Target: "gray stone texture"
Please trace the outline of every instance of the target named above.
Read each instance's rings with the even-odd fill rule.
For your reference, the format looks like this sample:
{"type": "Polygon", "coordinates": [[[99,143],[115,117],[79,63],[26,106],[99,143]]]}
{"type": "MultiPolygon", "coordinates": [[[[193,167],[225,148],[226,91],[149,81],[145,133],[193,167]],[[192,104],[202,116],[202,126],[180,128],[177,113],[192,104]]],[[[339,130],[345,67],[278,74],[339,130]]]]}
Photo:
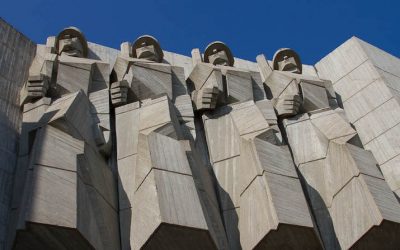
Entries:
{"type": "MultiPolygon", "coordinates": [[[[356,130],[352,127],[343,110],[337,106],[330,82],[302,74],[300,65],[292,63],[299,58],[294,51],[286,49],[287,56],[278,62],[274,59],[274,71],[263,70],[266,87],[271,91],[277,113],[282,120],[281,127],[284,128],[293,157],[294,162],[298,169],[323,242],[326,249],[344,249],[364,247],[370,242],[377,244],[384,248],[394,248],[399,244],[398,239],[392,232],[400,230],[400,204],[386,182],[373,155],[361,147],[350,144],[353,137],[357,136],[356,130]],[[281,111],[279,99],[285,99],[284,105],[288,106],[294,115],[281,111]],[[301,107],[295,110],[297,103],[292,101],[287,96],[300,96],[302,100],[301,107]]],[[[258,60],[260,67],[267,67],[265,61],[260,56],[258,60]]],[[[333,69],[329,68],[327,72],[333,69]]]]}
{"type": "Polygon", "coordinates": [[[230,57],[231,52],[192,50],[191,57],[161,50],[157,41],[149,36],[140,37],[140,43],[122,43],[119,50],[87,42],[87,58],[74,57],[59,53],[56,36],[49,36],[45,44],[36,45],[0,18],[0,249],[287,249],[393,249],[399,246],[400,215],[400,60],[354,36],[314,65],[302,65],[300,75],[292,69],[287,72],[274,68],[274,63],[260,54],[254,62],[230,57]]]}
{"type": "MultiPolygon", "coordinates": [[[[119,192],[121,244],[122,249],[228,249],[225,231],[219,211],[219,207],[210,174],[201,157],[194,146],[196,133],[193,126],[194,118],[191,98],[187,93],[183,67],[174,66],[165,61],[161,63],[152,60],[160,55],[153,56],[149,59],[138,59],[129,55],[130,43],[123,43],[114,67],[117,83],[111,89],[111,95],[122,92],[120,83],[125,82],[129,93],[126,99],[113,103],[118,106],[115,110],[119,192]]],[[[143,52],[148,47],[142,47],[139,52],[143,52]]],[[[156,41],[150,37],[149,42],[156,41]]]]}
{"type": "MultiPolygon", "coordinates": [[[[18,157],[8,231],[7,248],[22,249],[85,249],[89,248],[102,249],[120,249],[118,217],[118,207],[116,178],[108,161],[112,144],[111,134],[109,100],[109,77],[111,69],[107,61],[100,61],[93,49],[89,49],[91,58],[69,55],[77,52],[78,45],[71,46],[66,50],[57,50],[58,44],[52,41],[62,40],[67,43],[77,38],[63,36],[67,32],[84,36],[75,28],[66,28],[55,38],[49,37],[46,45],[37,45],[35,57],[30,66],[28,80],[21,90],[20,108],[23,112],[18,157]]],[[[78,42],[86,48],[86,41],[82,39],[78,42]]]]}
{"type": "Polygon", "coordinates": [[[18,146],[19,136],[22,118],[22,112],[19,106],[19,92],[28,77],[28,69],[34,57],[36,49],[36,45],[24,35],[17,31],[10,25],[0,18],[0,139],[0,184],[1,188],[0,195],[0,249],[4,249],[5,245],[7,226],[9,223],[12,188],[18,154],[18,146]]]}
{"type": "Polygon", "coordinates": [[[362,143],[364,147],[373,153],[386,180],[391,188],[398,196],[400,188],[400,100],[400,59],[393,56],[355,37],[354,36],[318,62],[315,66],[320,77],[331,80],[338,97],[346,112],[347,117],[357,130],[362,143]]]}
{"type": "MultiPolygon", "coordinates": [[[[256,72],[224,65],[215,65],[198,61],[187,79],[189,86],[193,87],[192,98],[197,112],[202,111],[202,121],[206,140],[210,164],[215,176],[216,188],[229,244],[229,249],[260,249],[269,248],[298,247],[306,249],[320,249],[321,245],[297,174],[288,147],[282,144],[282,137],[276,125],[277,119],[271,101],[266,99],[264,93],[260,74],[256,72]],[[198,107],[205,104],[204,100],[205,90],[215,88],[219,91],[217,96],[207,96],[215,106],[198,107]],[[202,99],[194,99],[193,95],[203,95],[202,99]],[[290,235],[300,235],[287,240],[290,235]]],[[[219,61],[213,56],[213,61],[219,61]]]]}

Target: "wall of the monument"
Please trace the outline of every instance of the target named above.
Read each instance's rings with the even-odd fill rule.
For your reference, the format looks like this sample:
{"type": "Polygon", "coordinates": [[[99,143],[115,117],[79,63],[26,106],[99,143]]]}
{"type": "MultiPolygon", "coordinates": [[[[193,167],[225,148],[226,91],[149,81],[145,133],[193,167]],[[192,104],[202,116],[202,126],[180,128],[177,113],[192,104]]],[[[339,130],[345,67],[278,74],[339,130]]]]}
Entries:
{"type": "MultiPolygon", "coordinates": [[[[163,246],[175,236],[161,236],[166,225],[180,229],[185,227],[203,232],[210,231],[211,238],[221,246],[225,245],[225,231],[232,247],[236,244],[244,249],[268,247],[267,241],[286,245],[288,241],[309,243],[318,247],[323,242],[326,248],[349,248],[360,242],[360,247],[384,242],[379,235],[391,232],[390,238],[395,238],[398,229],[400,206],[385,181],[400,198],[400,59],[393,56],[357,38],[353,37],[325,57],[315,65],[303,65],[303,76],[273,72],[267,77],[261,76],[260,69],[270,69],[264,59],[263,64],[236,58],[230,77],[246,72],[246,78],[209,78],[216,82],[225,82],[226,86],[245,86],[246,98],[235,100],[230,107],[201,117],[200,108],[194,114],[191,97],[186,92],[169,98],[156,96],[154,102],[138,98],[144,102],[129,104],[103,112],[112,121],[111,129],[118,138],[119,169],[117,166],[117,143],[113,149],[113,157],[108,158],[116,178],[120,178],[119,205],[113,203],[112,212],[99,213],[95,216],[107,218],[103,224],[81,219],[97,235],[96,229],[102,230],[110,225],[107,220],[112,217],[114,238],[110,240],[95,238],[91,243],[102,241],[116,243],[121,239],[122,244],[143,245],[152,237],[162,239],[147,246],[163,246]],[[301,112],[301,116],[284,119],[279,127],[288,139],[288,145],[283,145],[278,130],[276,112],[270,100],[266,100],[265,86],[294,83],[301,78],[303,84],[310,80],[313,88],[301,85],[302,92],[295,92],[303,97],[297,104],[305,106],[307,93],[321,106],[301,112]],[[339,103],[346,113],[332,105],[326,94],[327,83],[309,76],[331,80],[339,103]],[[372,151],[383,173],[378,170],[371,153],[352,145],[357,133],[364,148],[372,151]],[[192,144],[181,141],[180,134],[196,132],[199,139],[192,144]],[[149,166],[153,170],[135,180],[132,165],[137,170],[141,163],[145,172],[149,166]],[[197,157],[207,158],[207,164],[213,165],[213,182],[206,169],[197,157]],[[149,215],[132,217],[132,211],[157,213],[156,220],[149,215]],[[117,233],[117,213],[121,218],[120,239],[117,233]],[[174,173],[172,181],[158,173],[165,170],[166,176],[174,173]],[[138,242],[136,231],[147,231],[138,242]],[[183,170],[170,169],[177,161],[183,170]],[[238,176],[245,176],[249,182],[244,185],[238,176]],[[185,118],[180,112],[182,107],[189,111],[185,118]],[[122,149],[129,149],[129,155],[123,155],[122,149]],[[165,161],[165,167],[156,165],[165,161]],[[141,204],[135,209],[131,204],[141,204]],[[129,186],[139,180],[137,186],[129,186]]],[[[29,68],[35,55],[44,59],[45,47],[54,45],[55,37],[50,37],[45,44],[37,45],[0,18],[0,250],[4,250],[10,209],[13,183],[19,152],[18,145],[26,136],[20,136],[22,113],[19,103],[20,90],[28,77],[29,68]]],[[[169,86],[186,88],[185,79],[194,73],[209,77],[216,67],[208,65],[206,71],[194,63],[190,56],[164,51],[164,63],[181,67],[185,71],[173,69],[162,75],[160,82],[169,86]]],[[[108,62],[110,75],[121,50],[89,42],[88,58],[108,62]]],[[[62,211],[52,209],[54,218],[49,219],[49,210],[42,209],[46,222],[32,221],[38,225],[66,227],[54,221],[62,211]]],[[[99,203],[81,203],[80,199],[76,204],[85,204],[75,209],[73,201],[70,218],[74,218],[79,208],[90,208],[88,219],[99,203]]],[[[135,76],[153,76],[165,68],[156,66],[135,76]]],[[[47,204],[63,204],[54,199],[62,192],[58,190],[54,196],[46,195],[47,204]]],[[[108,104],[109,91],[106,87],[98,104],[108,104]]],[[[59,180],[43,181],[50,191],[59,180]]],[[[81,169],[83,164],[72,155],[70,161],[81,169]]],[[[55,156],[49,148],[64,149],[58,146],[43,147],[48,155],[55,156]]],[[[202,243],[208,236],[190,240],[202,243]]],[[[53,123],[52,127],[60,134],[65,133],[53,123]]],[[[94,153],[86,162],[96,162],[94,153]]],[[[65,161],[57,159],[57,166],[63,166],[65,161]]],[[[137,81],[144,88],[150,85],[137,81]]],[[[88,70],[87,76],[94,76],[93,72],[88,70]]],[[[198,244],[199,249],[211,249],[198,244]]],[[[75,196],[76,184],[71,190],[75,196]]],[[[176,234],[168,228],[167,233],[176,234]]],[[[110,192],[110,197],[118,193],[110,192]]]]}
{"type": "Polygon", "coordinates": [[[19,105],[19,93],[23,83],[27,80],[29,67],[35,54],[36,46],[33,42],[13,28],[2,19],[0,19],[0,249],[3,249],[8,221],[8,216],[12,190],[13,180],[17,156],[18,145],[18,141],[21,119],[21,111],[19,105]]]}
{"type": "Polygon", "coordinates": [[[355,37],[353,37],[332,52],[315,65],[320,77],[331,80],[335,90],[340,98],[347,115],[351,123],[353,123],[359,134],[361,141],[366,149],[371,150],[376,158],[385,177],[392,189],[399,195],[400,193],[400,171],[398,167],[400,164],[400,59],[393,56],[355,37]]]}

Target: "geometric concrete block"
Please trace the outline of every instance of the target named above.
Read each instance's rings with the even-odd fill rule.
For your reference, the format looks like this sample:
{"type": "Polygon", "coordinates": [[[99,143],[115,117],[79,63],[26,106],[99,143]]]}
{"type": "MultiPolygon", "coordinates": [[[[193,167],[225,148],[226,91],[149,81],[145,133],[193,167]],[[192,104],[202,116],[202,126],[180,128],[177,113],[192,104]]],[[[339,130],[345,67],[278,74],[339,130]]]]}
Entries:
{"type": "Polygon", "coordinates": [[[47,126],[39,131],[34,144],[35,150],[25,186],[24,197],[19,207],[19,220],[23,223],[25,231],[18,231],[15,240],[15,244],[25,249],[46,248],[53,248],[57,246],[57,241],[61,241],[65,246],[88,247],[111,249],[119,248],[119,237],[115,182],[110,169],[102,160],[101,156],[94,152],[89,146],[57,129],[47,126]],[[65,235],[69,235],[77,241],[71,244],[66,241],[65,235]],[[37,232],[42,232],[41,237],[33,237],[37,232]],[[64,158],[55,158],[54,155],[64,155],[64,158]],[[28,248],[25,244],[32,240],[32,244],[28,248]],[[64,163],[71,163],[69,167],[64,163]]]}
{"type": "Polygon", "coordinates": [[[298,247],[306,249],[320,249],[321,246],[314,228],[300,184],[299,180],[278,175],[270,174],[265,174],[262,176],[258,176],[244,193],[241,198],[240,216],[239,225],[241,241],[243,249],[252,249],[279,248],[286,247],[293,248],[298,247]],[[297,196],[292,192],[297,189],[297,196]],[[295,236],[288,239],[289,234],[295,236]]]}
{"type": "Polygon", "coordinates": [[[251,102],[248,102],[251,106],[233,110],[230,114],[237,129],[240,135],[243,135],[248,134],[255,131],[259,131],[265,129],[269,127],[268,122],[267,122],[257,106],[256,105],[255,106],[253,101],[249,101],[251,102]]]}
{"type": "MultiPolygon", "coordinates": [[[[363,182],[370,177],[362,175],[362,177],[354,178],[338,195],[333,202],[331,210],[332,219],[334,223],[336,234],[342,248],[348,248],[354,245],[364,246],[378,241],[386,247],[394,247],[398,242],[398,238],[394,236],[391,232],[399,232],[400,229],[399,224],[399,213],[397,212],[395,216],[391,217],[392,221],[383,222],[384,217],[381,208],[373,204],[380,204],[365,190],[372,190],[363,182]],[[360,211],[362,211],[367,216],[360,216],[360,211]],[[388,241],[381,241],[385,239],[388,241]]],[[[391,201],[390,207],[396,211],[399,211],[400,206],[397,202],[393,194],[384,200],[391,201]]],[[[385,191],[389,191],[388,186],[385,191]]],[[[381,180],[382,185],[385,182],[381,180]]]]}
{"type": "Polygon", "coordinates": [[[219,118],[206,119],[204,126],[205,128],[208,147],[212,163],[219,161],[236,156],[240,154],[239,149],[239,140],[238,142],[239,134],[235,127],[231,117],[228,114],[227,116],[217,117],[219,118]]]}
{"type": "Polygon", "coordinates": [[[364,116],[354,123],[355,128],[356,127],[360,137],[365,145],[369,143],[372,140],[380,136],[400,122],[400,105],[394,97],[377,108],[373,110],[364,116]]]}
{"type": "Polygon", "coordinates": [[[355,244],[364,245],[372,239],[376,240],[382,237],[388,237],[389,241],[386,246],[394,245],[394,238],[390,238],[388,232],[384,233],[383,230],[396,230],[396,224],[399,220],[396,214],[400,214],[400,206],[378,169],[372,154],[365,150],[349,144],[338,144],[331,140],[328,149],[326,158],[301,164],[299,168],[316,219],[325,247],[330,248],[348,248],[355,244]],[[384,221],[394,226],[391,229],[380,223],[384,221]],[[372,229],[377,227],[381,229],[372,229]]]}
{"type": "Polygon", "coordinates": [[[139,126],[139,119],[140,111],[135,104],[139,103],[132,103],[134,104],[129,104],[121,107],[121,108],[116,109],[116,128],[117,146],[118,150],[117,151],[117,158],[121,159],[126,157],[137,153],[137,145],[139,126]],[[123,108],[127,109],[120,112],[118,110],[123,108]],[[126,108],[129,107],[129,109],[126,108]]]}
{"type": "Polygon", "coordinates": [[[165,64],[151,63],[147,63],[135,62],[129,69],[124,77],[124,79],[128,81],[129,85],[133,92],[135,96],[136,100],[143,100],[160,94],[165,93],[172,99],[172,83],[171,66],[165,64]]]}
{"type": "Polygon", "coordinates": [[[385,132],[368,143],[364,145],[365,148],[372,151],[379,165],[383,165],[389,160],[399,155],[400,153],[400,146],[398,146],[400,142],[400,124],[398,124],[393,127],[389,129],[385,132]]]}
{"type": "Polygon", "coordinates": [[[312,124],[330,140],[338,141],[338,139],[343,137],[347,138],[356,135],[356,131],[351,127],[349,123],[344,120],[340,115],[334,112],[333,113],[327,112],[323,112],[317,115],[312,115],[311,120],[312,124]]]}
{"type": "Polygon", "coordinates": [[[344,110],[345,109],[350,122],[354,123],[361,118],[366,115],[372,110],[377,108],[393,97],[393,96],[382,79],[378,79],[369,85],[361,90],[343,103],[344,110]]]}
{"type": "Polygon", "coordinates": [[[344,102],[364,88],[380,77],[373,64],[369,61],[366,61],[342,78],[335,83],[334,84],[334,89],[340,96],[341,101],[344,102]]]}
{"type": "Polygon", "coordinates": [[[386,181],[392,190],[395,191],[399,190],[400,186],[400,170],[399,166],[400,160],[400,156],[397,156],[379,166],[380,170],[382,171],[383,177],[384,175],[386,181]]]}
{"type": "Polygon", "coordinates": [[[226,85],[227,91],[228,103],[232,103],[248,101],[253,99],[253,92],[251,86],[251,77],[249,73],[245,71],[231,70],[228,69],[225,74],[226,76],[226,85]]]}
{"type": "Polygon", "coordinates": [[[136,186],[135,181],[135,168],[137,159],[137,155],[133,155],[120,159],[118,162],[118,183],[119,205],[120,210],[128,209],[132,207],[133,200],[133,196],[135,191],[134,187],[136,186]]]}
{"type": "Polygon", "coordinates": [[[269,73],[269,78],[265,79],[265,85],[267,93],[267,96],[269,96],[269,99],[276,98],[283,94],[284,93],[288,95],[298,94],[298,86],[296,82],[296,80],[289,76],[278,71],[272,71],[270,75],[269,73]]]}
{"type": "Polygon", "coordinates": [[[259,109],[269,124],[277,124],[277,118],[274,109],[270,100],[264,99],[266,100],[257,101],[256,104],[259,109]]]}
{"type": "Polygon", "coordinates": [[[214,163],[213,167],[217,182],[217,187],[220,203],[221,209],[224,210],[234,209],[235,207],[239,207],[239,199],[240,195],[239,184],[240,173],[239,156],[231,158],[221,161],[214,163]]]}
{"type": "Polygon", "coordinates": [[[71,93],[81,90],[86,94],[88,93],[90,83],[91,83],[92,61],[87,62],[86,59],[76,58],[72,59],[67,56],[60,56],[60,62],[58,67],[57,82],[57,91],[62,94],[71,93]]]}
{"type": "Polygon", "coordinates": [[[329,104],[327,95],[326,90],[324,86],[319,86],[312,84],[308,83],[304,81],[305,82],[300,82],[300,86],[302,91],[303,104],[302,108],[307,112],[307,111],[311,111],[319,109],[328,108],[329,104]]]}
{"type": "Polygon", "coordinates": [[[207,226],[196,191],[195,185],[191,176],[182,175],[154,169],[149,174],[135,195],[132,211],[133,215],[133,229],[132,234],[134,238],[132,249],[141,249],[146,242],[145,247],[162,247],[168,249],[186,249],[190,246],[196,249],[216,249],[208,238],[207,226]],[[170,241],[167,239],[173,236],[170,241]],[[198,244],[193,245],[194,241],[198,244]]]}
{"type": "Polygon", "coordinates": [[[320,132],[314,128],[310,120],[305,120],[297,123],[293,123],[287,126],[286,130],[288,137],[289,143],[292,149],[294,158],[296,165],[324,158],[326,154],[328,146],[328,139],[320,132]]]}
{"type": "Polygon", "coordinates": [[[259,138],[254,138],[254,148],[257,153],[257,158],[259,161],[262,169],[267,172],[294,178],[298,178],[297,175],[289,149],[287,146],[278,146],[271,143],[263,140],[259,138]]]}

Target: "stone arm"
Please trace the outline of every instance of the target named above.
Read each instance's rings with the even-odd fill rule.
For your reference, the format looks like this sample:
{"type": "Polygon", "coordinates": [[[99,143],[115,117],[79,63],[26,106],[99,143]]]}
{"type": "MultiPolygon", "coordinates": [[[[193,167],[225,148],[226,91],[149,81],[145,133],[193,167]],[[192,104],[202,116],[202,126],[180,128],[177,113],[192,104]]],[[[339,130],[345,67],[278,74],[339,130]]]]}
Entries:
{"type": "Polygon", "coordinates": [[[221,71],[215,67],[209,64],[203,63],[198,63],[193,69],[188,78],[187,83],[192,87],[191,98],[194,106],[194,110],[198,111],[215,109],[217,102],[220,97],[223,90],[223,76],[221,71]]]}
{"type": "Polygon", "coordinates": [[[52,78],[55,67],[57,60],[57,55],[48,53],[43,56],[39,54],[36,55],[34,60],[29,70],[29,75],[27,81],[22,88],[20,94],[20,105],[22,106],[26,103],[34,101],[48,96],[49,90],[51,86],[52,78]]]}
{"type": "Polygon", "coordinates": [[[110,91],[112,106],[116,107],[124,105],[128,103],[128,96],[129,84],[127,80],[120,80],[122,81],[118,81],[111,83],[110,90],[110,91]]]}
{"type": "Polygon", "coordinates": [[[271,99],[275,112],[279,118],[294,116],[298,114],[300,110],[302,103],[302,98],[299,90],[296,83],[296,79],[273,70],[270,66],[268,62],[263,54],[256,56],[256,59],[265,88],[267,92],[267,96],[271,99]]]}
{"type": "Polygon", "coordinates": [[[299,113],[301,105],[302,105],[302,99],[300,95],[281,95],[280,97],[272,99],[273,105],[276,113],[279,118],[283,118],[297,115],[299,113]]]}
{"type": "Polygon", "coordinates": [[[304,113],[313,111],[338,107],[336,96],[330,81],[323,80],[313,76],[275,70],[272,70],[267,61],[263,55],[258,55],[257,61],[267,94],[268,98],[272,100],[277,116],[283,118],[294,116],[300,113],[304,113]]]}
{"type": "Polygon", "coordinates": [[[215,109],[218,97],[218,96],[219,91],[217,87],[208,88],[210,87],[206,87],[199,90],[194,90],[191,94],[191,99],[195,110],[206,110],[215,109]]]}
{"type": "Polygon", "coordinates": [[[131,60],[128,55],[121,55],[117,57],[117,58],[112,71],[110,79],[110,89],[111,105],[114,107],[122,106],[128,103],[128,92],[130,85],[128,81],[124,79],[131,65],[131,60]]]}
{"type": "Polygon", "coordinates": [[[113,70],[111,77],[110,93],[111,97],[112,106],[115,107],[121,106],[135,101],[141,98],[138,92],[138,87],[135,83],[132,69],[136,63],[142,64],[140,63],[148,64],[149,61],[141,59],[132,58],[125,55],[120,55],[117,59],[114,65],[113,70]]]}

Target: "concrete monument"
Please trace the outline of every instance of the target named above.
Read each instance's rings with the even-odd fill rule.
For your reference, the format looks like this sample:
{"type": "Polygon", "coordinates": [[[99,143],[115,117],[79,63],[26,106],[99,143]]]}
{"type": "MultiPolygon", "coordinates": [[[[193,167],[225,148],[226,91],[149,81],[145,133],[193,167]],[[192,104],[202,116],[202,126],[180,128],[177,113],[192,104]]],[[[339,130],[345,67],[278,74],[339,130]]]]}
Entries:
{"type": "Polygon", "coordinates": [[[84,249],[92,247],[98,249],[119,249],[118,218],[118,207],[116,183],[107,161],[111,142],[110,138],[109,95],[108,89],[109,83],[108,63],[102,61],[87,59],[88,47],[84,34],[76,28],[70,27],[63,30],[58,36],[49,38],[47,46],[37,52],[30,68],[28,80],[22,89],[20,98],[23,111],[22,127],[12,206],[9,243],[16,249],[84,249]]]}
{"type": "Polygon", "coordinates": [[[187,123],[193,123],[193,113],[190,96],[186,92],[183,68],[163,63],[163,52],[156,38],[146,35],[138,38],[132,45],[125,43],[121,45],[121,53],[116,60],[113,73],[116,81],[111,84],[111,98],[114,106],[120,106],[115,109],[116,117],[117,148],[118,162],[121,237],[122,249],[228,249],[225,232],[219,212],[219,208],[215,193],[212,187],[211,176],[201,161],[194,148],[193,140],[187,123]]]}
{"type": "MultiPolygon", "coordinates": [[[[233,67],[234,59],[229,48],[223,42],[213,42],[206,49],[204,53],[204,62],[197,61],[188,78],[188,82],[192,89],[192,98],[197,111],[205,111],[202,117],[211,165],[216,177],[218,194],[230,247],[230,249],[248,249],[289,248],[319,249],[321,247],[318,237],[318,233],[314,227],[300,183],[287,146],[283,143],[271,102],[267,100],[253,101],[253,80],[250,72],[233,67]]],[[[192,50],[192,59],[201,58],[199,50],[192,50]]]]}
{"type": "Polygon", "coordinates": [[[244,249],[395,249],[399,247],[400,221],[400,59],[353,37],[313,66],[302,63],[298,54],[293,49],[279,49],[270,62],[262,54],[253,62],[234,57],[228,46],[221,42],[213,42],[201,53],[199,49],[193,49],[190,57],[163,50],[155,38],[147,35],[139,37],[133,43],[123,42],[119,50],[89,42],[78,28],[68,27],[38,46],[0,18],[0,187],[0,249],[244,249]]]}
{"type": "Polygon", "coordinates": [[[285,132],[293,155],[294,161],[303,181],[325,248],[330,249],[342,249],[355,248],[364,249],[371,246],[393,248],[399,244],[397,235],[400,219],[400,206],[381,173],[377,167],[377,162],[371,153],[354,143],[357,133],[350,125],[343,110],[338,107],[331,82],[302,74],[302,65],[298,54],[290,49],[281,49],[276,52],[272,62],[273,70],[265,63],[265,59],[262,55],[257,58],[259,65],[263,70],[266,88],[273,102],[277,114],[280,119],[280,126],[285,132]]]}
{"type": "Polygon", "coordinates": [[[365,148],[373,153],[386,180],[391,188],[399,200],[400,194],[400,106],[400,59],[385,52],[355,37],[353,37],[340,46],[331,53],[319,61],[315,66],[321,77],[331,80],[338,97],[342,106],[346,111],[347,117],[357,130],[362,144],[365,148]]]}

